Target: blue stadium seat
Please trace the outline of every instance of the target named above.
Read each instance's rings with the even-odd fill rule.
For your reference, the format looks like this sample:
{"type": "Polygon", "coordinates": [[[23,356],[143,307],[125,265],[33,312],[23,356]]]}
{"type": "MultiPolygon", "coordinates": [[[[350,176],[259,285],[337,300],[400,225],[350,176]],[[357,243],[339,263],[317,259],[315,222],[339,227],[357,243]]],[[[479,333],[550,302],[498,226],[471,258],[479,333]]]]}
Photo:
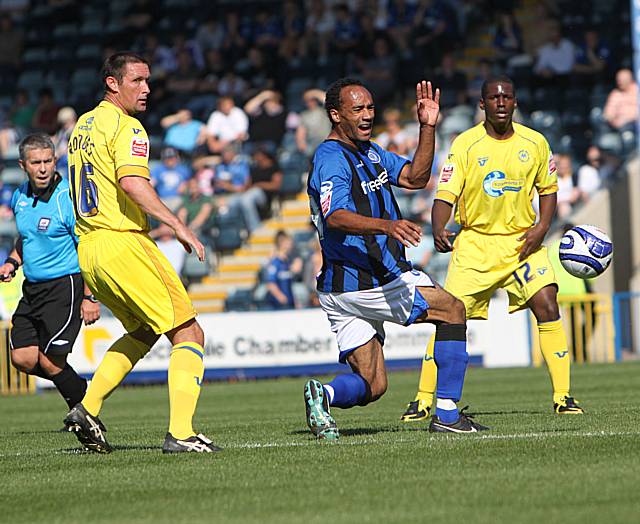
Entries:
{"type": "Polygon", "coordinates": [[[26,180],[26,176],[23,170],[17,167],[5,167],[2,171],[0,175],[2,182],[6,185],[14,185],[16,186],[22,184],[26,180]]]}
{"type": "Polygon", "coordinates": [[[250,289],[237,289],[227,296],[225,303],[225,311],[248,311],[253,309],[253,291],[250,289]]]}
{"type": "Polygon", "coordinates": [[[195,253],[187,254],[185,258],[184,265],[181,272],[183,277],[189,282],[199,281],[200,280],[211,273],[213,258],[211,250],[205,246],[205,253],[206,257],[204,262],[200,262],[200,261],[195,253]]]}

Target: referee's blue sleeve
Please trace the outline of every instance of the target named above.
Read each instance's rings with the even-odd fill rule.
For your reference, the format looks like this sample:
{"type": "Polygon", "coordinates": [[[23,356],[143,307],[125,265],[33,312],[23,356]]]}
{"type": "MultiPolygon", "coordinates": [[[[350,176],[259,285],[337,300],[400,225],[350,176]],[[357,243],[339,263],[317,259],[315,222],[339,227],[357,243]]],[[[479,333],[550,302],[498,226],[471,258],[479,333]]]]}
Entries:
{"type": "Polygon", "coordinates": [[[68,229],[74,240],[77,246],[79,239],[75,232],[75,224],[76,222],[74,209],[70,194],[66,193],[64,197],[61,198],[59,202],[64,220],[65,225],[68,229]]]}
{"type": "Polygon", "coordinates": [[[16,209],[15,208],[19,197],[20,191],[18,187],[14,192],[12,196],[11,202],[10,206],[15,216],[16,213],[16,209]]]}

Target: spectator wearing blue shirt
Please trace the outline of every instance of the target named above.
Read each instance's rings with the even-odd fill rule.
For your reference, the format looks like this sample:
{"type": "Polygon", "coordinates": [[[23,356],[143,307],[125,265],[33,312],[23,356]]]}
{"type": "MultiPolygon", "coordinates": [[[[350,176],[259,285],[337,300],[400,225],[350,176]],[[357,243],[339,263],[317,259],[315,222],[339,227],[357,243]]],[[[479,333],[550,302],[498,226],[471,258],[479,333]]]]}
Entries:
{"type": "Polygon", "coordinates": [[[82,323],[91,324],[100,317],[99,305],[81,278],[77,254],[77,238],[74,232],[75,218],[68,182],[56,170],[55,146],[48,135],[39,133],[25,137],[19,147],[19,165],[27,174],[29,180],[16,189],[11,202],[19,235],[14,248],[0,268],[0,281],[11,281],[19,267],[23,267],[25,278],[22,289],[23,295],[13,316],[10,338],[12,363],[20,371],[51,380],[70,408],[81,401],[86,389],[86,383],[67,362],[67,355],[71,352],[82,323]]]}
{"type": "Polygon", "coordinates": [[[290,309],[295,307],[295,304],[292,287],[294,276],[302,270],[302,261],[298,256],[294,260],[290,260],[293,248],[293,241],[290,235],[283,230],[279,230],[275,236],[275,254],[269,261],[266,267],[265,274],[265,279],[267,290],[267,300],[273,309],[290,309]]]}
{"type": "Polygon", "coordinates": [[[189,156],[193,154],[199,146],[203,146],[206,140],[205,123],[193,119],[191,111],[187,109],[181,109],[174,114],[163,117],[160,123],[163,128],[167,130],[164,139],[165,146],[173,147],[185,155],[189,156]]]}
{"type": "Polygon", "coordinates": [[[575,61],[573,71],[579,75],[578,85],[592,85],[603,78],[608,71],[611,59],[611,51],[609,47],[600,37],[596,29],[587,29],[584,34],[581,42],[575,47],[575,61]]]}
{"type": "Polygon", "coordinates": [[[223,149],[220,163],[215,168],[213,181],[214,195],[223,195],[243,192],[250,186],[250,168],[249,163],[238,154],[233,146],[227,146],[223,149]]]}
{"type": "Polygon", "coordinates": [[[162,163],[151,169],[151,176],[152,182],[158,195],[167,206],[173,211],[181,204],[184,191],[186,186],[186,182],[191,178],[192,174],[191,169],[180,160],[180,156],[177,150],[171,147],[167,147],[162,150],[161,155],[162,163]]]}

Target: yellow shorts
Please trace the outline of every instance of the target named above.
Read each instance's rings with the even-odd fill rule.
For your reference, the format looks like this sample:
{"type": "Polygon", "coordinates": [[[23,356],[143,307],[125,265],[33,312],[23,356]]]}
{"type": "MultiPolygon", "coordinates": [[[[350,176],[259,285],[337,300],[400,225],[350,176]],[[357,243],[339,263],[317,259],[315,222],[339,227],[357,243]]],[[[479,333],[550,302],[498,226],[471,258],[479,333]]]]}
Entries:
{"type": "Polygon", "coordinates": [[[496,290],[501,288],[507,291],[509,299],[509,312],[511,313],[527,307],[527,302],[541,289],[549,285],[558,285],[548,256],[546,247],[542,246],[523,261],[518,260],[518,250],[522,242],[516,240],[522,235],[486,235],[467,230],[463,230],[456,239],[444,287],[448,291],[465,303],[467,319],[487,319],[490,299],[496,290]]]}
{"type": "Polygon", "coordinates": [[[123,232],[107,230],[98,230],[81,236],[78,248],[79,263],[84,280],[98,300],[111,310],[129,333],[143,326],[150,326],[156,334],[166,333],[196,316],[196,312],[177,274],[166,258],[147,234],[140,232],[123,232]]]}

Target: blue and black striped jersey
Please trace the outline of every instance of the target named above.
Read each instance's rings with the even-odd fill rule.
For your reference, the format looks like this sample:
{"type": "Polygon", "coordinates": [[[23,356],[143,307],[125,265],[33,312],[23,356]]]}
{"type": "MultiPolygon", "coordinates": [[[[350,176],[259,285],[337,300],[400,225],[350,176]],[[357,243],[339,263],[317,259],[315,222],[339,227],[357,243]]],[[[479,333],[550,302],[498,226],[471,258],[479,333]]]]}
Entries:
{"type": "Polygon", "coordinates": [[[350,234],[327,227],[327,218],[337,209],[344,209],[369,217],[391,220],[397,220],[402,218],[390,185],[397,185],[401,170],[410,161],[393,153],[388,152],[373,142],[361,143],[358,148],[337,140],[327,140],[319,146],[314,155],[307,190],[310,201],[311,215],[319,235],[323,257],[323,266],[317,278],[318,291],[338,293],[375,288],[392,281],[413,267],[406,259],[403,243],[385,235],[358,235],[350,234]]]}

